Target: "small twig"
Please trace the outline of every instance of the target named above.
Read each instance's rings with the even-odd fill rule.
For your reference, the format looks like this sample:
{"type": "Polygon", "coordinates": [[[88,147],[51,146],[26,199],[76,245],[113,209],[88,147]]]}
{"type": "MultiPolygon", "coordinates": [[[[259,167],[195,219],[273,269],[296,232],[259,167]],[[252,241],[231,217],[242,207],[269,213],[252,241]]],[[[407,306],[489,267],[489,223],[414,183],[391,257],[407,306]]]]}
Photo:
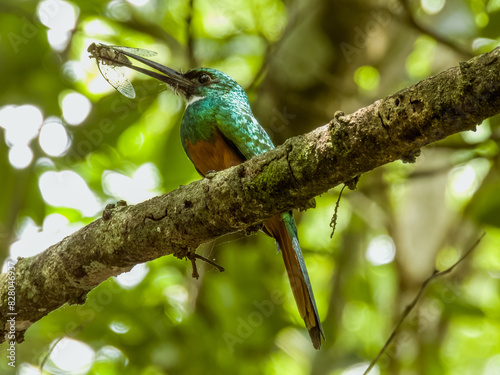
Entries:
{"type": "Polygon", "coordinates": [[[40,365],[40,374],[42,375],[43,373],[43,368],[46,362],[57,345],[65,336],[60,336],[55,342],[44,357],[40,365]]]}
{"type": "Polygon", "coordinates": [[[224,268],[213,261],[198,254],[194,254],[194,257],[198,259],[202,260],[211,265],[219,270],[219,272],[224,272],[225,270],[224,268]]]}
{"type": "MultiPolygon", "coordinates": [[[[279,40],[273,43],[268,43],[264,55],[264,60],[258,71],[251,82],[246,89],[249,91],[253,90],[262,77],[266,71],[270,63],[284,43],[285,41],[290,35],[294,29],[296,29],[299,24],[304,22],[305,17],[299,17],[296,15],[303,15],[302,9],[290,9],[289,12],[290,16],[286,26],[279,40]]],[[[263,39],[267,39],[262,35],[261,35],[263,39]]]]}
{"type": "Polygon", "coordinates": [[[476,242],[472,245],[468,251],[466,251],[458,261],[448,268],[442,271],[434,271],[434,273],[422,283],[419,291],[413,300],[405,309],[402,315],[387,341],[386,342],[375,358],[370,364],[366,371],[362,375],[367,375],[375,365],[391,343],[396,335],[397,332],[404,321],[416,305],[426,288],[429,283],[434,280],[440,277],[450,273],[465,259],[470,255],[480,242],[486,233],[483,233],[476,242]]]}
{"type": "Polygon", "coordinates": [[[341,197],[343,192],[347,185],[344,184],[344,185],[341,190],[337,200],[336,203],[335,209],[330,223],[330,227],[332,227],[332,232],[330,236],[332,239],[336,229],[338,214],[338,210],[341,197]]]}
{"type": "Polygon", "coordinates": [[[193,253],[188,256],[188,258],[192,264],[193,269],[192,276],[194,278],[198,279],[199,275],[196,264],[196,259],[200,259],[216,268],[221,272],[224,272],[225,270],[224,268],[213,261],[198,254],[194,253],[193,253]]]}

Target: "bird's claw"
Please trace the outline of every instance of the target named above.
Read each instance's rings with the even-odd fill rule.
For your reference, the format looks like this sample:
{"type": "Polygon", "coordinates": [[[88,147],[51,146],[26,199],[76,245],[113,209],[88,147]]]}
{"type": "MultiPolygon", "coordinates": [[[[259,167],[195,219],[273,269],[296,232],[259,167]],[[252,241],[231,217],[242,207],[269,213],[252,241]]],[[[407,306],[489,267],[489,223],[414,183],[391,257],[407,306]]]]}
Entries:
{"type": "Polygon", "coordinates": [[[215,177],[217,172],[218,171],[213,170],[209,170],[211,171],[208,171],[205,175],[206,178],[211,179],[215,177]]]}

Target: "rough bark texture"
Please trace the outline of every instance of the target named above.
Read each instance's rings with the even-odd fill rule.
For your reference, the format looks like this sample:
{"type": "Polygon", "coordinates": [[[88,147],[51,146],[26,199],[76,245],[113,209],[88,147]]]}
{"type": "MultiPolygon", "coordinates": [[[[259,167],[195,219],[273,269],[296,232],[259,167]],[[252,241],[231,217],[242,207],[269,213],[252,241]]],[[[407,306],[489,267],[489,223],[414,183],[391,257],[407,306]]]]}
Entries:
{"type": "Polygon", "coordinates": [[[500,48],[489,53],[479,56],[376,102],[349,115],[338,112],[330,123],[307,134],[292,138],[274,150],[254,158],[245,163],[134,206],[119,205],[105,210],[102,217],[36,256],[18,260],[15,270],[15,310],[8,310],[8,273],[0,275],[0,320],[5,322],[3,336],[8,330],[7,319],[15,312],[17,340],[21,341],[27,327],[65,303],[83,303],[88,292],[109,277],[129,270],[136,264],[170,254],[182,258],[193,252],[200,244],[230,232],[253,227],[265,219],[289,209],[302,206],[311,198],[376,167],[398,159],[412,162],[418,154],[421,147],[461,131],[473,129],[485,119],[500,112],[500,48]]]}

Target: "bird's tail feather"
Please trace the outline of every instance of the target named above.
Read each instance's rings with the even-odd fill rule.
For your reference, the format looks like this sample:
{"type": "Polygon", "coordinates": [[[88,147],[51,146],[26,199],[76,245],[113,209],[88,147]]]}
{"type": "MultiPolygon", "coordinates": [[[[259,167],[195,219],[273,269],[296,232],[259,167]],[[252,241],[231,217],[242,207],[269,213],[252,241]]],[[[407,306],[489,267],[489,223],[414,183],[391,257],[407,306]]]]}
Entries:
{"type": "Polygon", "coordinates": [[[290,211],[281,216],[277,216],[267,220],[264,224],[266,231],[275,238],[281,251],[294,297],[300,314],[304,320],[314,347],[319,350],[321,344],[321,340],[324,336],[308,274],[299,243],[297,233],[295,222],[290,211]]]}

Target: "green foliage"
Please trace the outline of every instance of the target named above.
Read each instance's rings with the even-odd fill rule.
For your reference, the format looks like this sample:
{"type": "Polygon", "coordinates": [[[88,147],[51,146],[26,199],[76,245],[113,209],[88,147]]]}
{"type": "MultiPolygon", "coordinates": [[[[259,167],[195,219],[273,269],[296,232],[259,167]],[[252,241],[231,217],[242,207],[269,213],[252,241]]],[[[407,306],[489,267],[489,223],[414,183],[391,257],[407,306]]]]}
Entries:
{"type": "MultiPolygon", "coordinates": [[[[378,373],[464,374],[499,373],[500,208],[499,117],[485,121],[476,132],[453,136],[424,150],[415,164],[392,163],[361,177],[357,190],[343,193],[334,239],[330,239],[330,224],[339,188],[317,198],[317,208],[297,215],[299,233],[327,339],[319,353],[313,349],[294,303],[281,259],[272,240],[262,234],[246,237],[242,234],[228,235],[197,250],[226,268],[224,274],[198,261],[201,279],[191,279],[191,263],[166,257],[136,268],[128,278],[110,279],[90,292],[84,305],[63,306],[29,328],[25,342],[17,345],[17,373],[36,373],[50,351],[43,373],[88,374],[358,374],[377,355],[405,307],[434,269],[449,268],[484,230],[488,233],[472,256],[449,277],[434,281],[379,363],[378,373]]],[[[0,102],[0,251],[3,258],[34,255],[99,216],[106,203],[124,199],[133,204],[200,178],[183,152],[178,131],[184,104],[162,84],[133,73],[131,78],[138,96],[133,101],[122,96],[105,82],[85,49],[94,41],[158,51],[157,62],[179,69],[202,66],[224,70],[247,89],[255,113],[276,144],[328,122],[337,109],[348,113],[465,59],[464,49],[476,54],[492,50],[500,41],[500,1],[469,0],[408,2],[419,30],[407,22],[400,2],[341,1],[287,2],[276,0],[229,1],[185,0],[147,2],[103,1],[44,2],[7,0],[0,4],[0,68],[3,74],[0,102]],[[66,151],[50,152],[51,143],[44,140],[44,124],[53,121],[69,138],[66,151]],[[80,104],[65,108],[65,100],[74,93],[80,104]],[[69,38],[58,50],[56,36],[69,38]]],[[[4,356],[0,361],[0,373],[12,372],[4,356]]]]}

